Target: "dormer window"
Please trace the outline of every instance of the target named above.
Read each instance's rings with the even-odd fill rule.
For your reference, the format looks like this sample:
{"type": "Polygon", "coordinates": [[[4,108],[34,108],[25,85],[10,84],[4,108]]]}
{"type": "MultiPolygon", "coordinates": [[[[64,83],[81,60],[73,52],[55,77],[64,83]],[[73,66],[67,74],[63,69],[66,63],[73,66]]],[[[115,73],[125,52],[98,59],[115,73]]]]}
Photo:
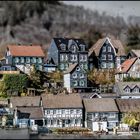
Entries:
{"type": "Polygon", "coordinates": [[[60,44],[61,50],[64,51],[66,50],[66,45],[64,44],[60,44]]]}
{"type": "Polygon", "coordinates": [[[75,69],[78,71],[80,71],[80,68],[78,67],[75,69]]]}
{"type": "Polygon", "coordinates": [[[133,90],[134,93],[139,93],[139,88],[136,86],[133,90]]]}
{"type": "Polygon", "coordinates": [[[78,46],[80,46],[80,50],[83,51],[85,51],[85,45],[81,44],[78,46]]]}
{"type": "Polygon", "coordinates": [[[70,49],[72,52],[76,52],[76,46],[75,45],[71,45],[70,49]]]}
{"type": "Polygon", "coordinates": [[[124,89],[126,93],[130,93],[130,86],[129,88],[128,86],[124,89]]]}

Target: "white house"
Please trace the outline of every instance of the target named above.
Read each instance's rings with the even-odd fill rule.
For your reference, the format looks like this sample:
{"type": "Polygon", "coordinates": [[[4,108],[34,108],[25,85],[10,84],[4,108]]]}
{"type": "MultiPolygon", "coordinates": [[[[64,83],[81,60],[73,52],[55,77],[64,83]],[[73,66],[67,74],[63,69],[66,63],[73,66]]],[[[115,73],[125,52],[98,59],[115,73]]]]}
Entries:
{"type": "Polygon", "coordinates": [[[73,127],[82,127],[83,125],[83,111],[82,100],[79,94],[61,94],[55,95],[49,94],[45,94],[43,95],[42,96],[42,103],[44,111],[45,126],[50,128],[73,127]]]}

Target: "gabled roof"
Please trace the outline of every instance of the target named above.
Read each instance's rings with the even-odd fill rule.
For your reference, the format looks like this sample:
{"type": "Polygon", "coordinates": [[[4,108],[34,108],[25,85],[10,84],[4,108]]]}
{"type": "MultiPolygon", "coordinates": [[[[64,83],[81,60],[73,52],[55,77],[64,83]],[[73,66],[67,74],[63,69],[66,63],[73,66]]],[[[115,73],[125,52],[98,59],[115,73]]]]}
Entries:
{"type": "Polygon", "coordinates": [[[42,104],[44,108],[62,108],[60,109],[65,108],[83,108],[82,104],[82,100],[80,96],[81,95],[74,93],[76,94],[59,94],[55,95],[51,94],[42,94],[42,104]]]}
{"type": "Polygon", "coordinates": [[[74,64],[69,65],[68,69],[65,71],[65,75],[67,73],[71,73],[78,65],[78,63],[74,63],[74,64]]]}
{"type": "Polygon", "coordinates": [[[13,108],[17,107],[21,106],[19,107],[30,106],[40,106],[40,96],[32,96],[34,97],[28,96],[24,96],[26,97],[11,97],[10,99],[10,103],[12,103],[13,108]]]}
{"type": "Polygon", "coordinates": [[[136,112],[140,112],[140,99],[116,99],[116,102],[118,106],[120,112],[128,112],[132,111],[136,112]]]}
{"type": "Polygon", "coordinates": [[[43,118],[43,112],[41,108],[42,107],[17,107],[17,110],[21,113],[25,113],[29,114],[29,118],[32,119],[36,119],[43,118]]]}
{"type": "Polygon", "coordinates": [[[34,56],[41,57],[45,57],[45,55],[41,47],[42,46],[36,45],[31,45],[33,46],[27,45],[28,46],[22,45],[8,45],[7,47],[9,50],[12,56],[28,56],[33,57],[34,56]]]}
{"type": "Polygon", "coordinates": [[[118,108],[117,107],[114,99],[110,98],[95,98],[91,99],[83,99],[85,108],[86,110],[86,112],[118,112],[118,108]]]}
{"type": "Polygon", "coordinates": [[[126,55],[125,52],[124,48],[120,40],[115,39],[111,38],[105,38],[107,37],[100,39],[89,49],[89,55],[91,55],[93,51],[95,52],[96,56],[99,56],[100,50],[104,43],[105,43],[106,39],[110,39],[109,40],[113,46],[114,48],[118,49],[118,52],[116,52],[117,57],[118,56],[125,56],[126,55]]]}
{"type": "Polygon", "coordinates": [[[135,62],[137,59],[138,58],[130,58],[132,59],[128,59],[121,64],[120,68],[117,69],[117,72],[124,73],[128,72],[129,70],[135,62]]]}
{"type": "MultiPolygon", "coordinates": [[[[80,38],[76,39],[78,38],[69,38],[63,37],[65,38],[53,38],[54,41],[57,47],[59,48],[60,44],[66,44],[64,45],[68,46],[70,40],[72,40],[79,46],[81,44],[86,45],[83,39],[78,39],[80,38]]],[[[86,47],[86,49],[87,49],[87,48],[86,47]]]]}

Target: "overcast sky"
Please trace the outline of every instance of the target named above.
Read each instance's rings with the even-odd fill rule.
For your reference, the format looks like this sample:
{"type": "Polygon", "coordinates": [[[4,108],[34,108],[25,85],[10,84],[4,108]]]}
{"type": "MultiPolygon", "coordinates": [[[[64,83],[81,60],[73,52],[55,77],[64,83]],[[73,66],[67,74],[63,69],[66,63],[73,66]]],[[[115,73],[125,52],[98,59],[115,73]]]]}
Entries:
{"type": "Polygon", "coordinates": [[[97,10],[102,13],[104,11],[107,13],[105,14],[116,16],[116,15],[123,16],[126,20],[129,15],[131,15],[140,16],[140,1],[62,1],[66,4],[76,5],[80,5],[86,8],[86,9],[88,8],[92,10],[97,10]]]}

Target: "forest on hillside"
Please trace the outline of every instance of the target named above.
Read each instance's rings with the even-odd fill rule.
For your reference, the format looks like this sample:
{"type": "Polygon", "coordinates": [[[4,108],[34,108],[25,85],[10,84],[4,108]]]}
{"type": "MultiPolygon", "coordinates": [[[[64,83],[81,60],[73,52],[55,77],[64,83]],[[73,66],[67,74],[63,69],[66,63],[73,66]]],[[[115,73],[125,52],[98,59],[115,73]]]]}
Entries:
{"type": "MultiPolygon", "coordinates": [[[[81,6],[76,6],[66,5],[62,2],[56,1],[1,1],[0,4],[0,57],[5,53],[5,47],[8,43],[13,44],[42,44],[45,51],[49,45],[52,38],[55,37],[74,37],[83,38],[89,46],[96,42],[98,38],[108,35],[112,35],[119,39],[127,45],[127,35],[130,25],[124,21],[124,20],[121,16],[113,17],[108,15],[107,16],[105,12],[101,14],[97,11],[93,11],[85,9],[81,6]]],[[[138,38],[138,42],[140,40],[138,36],[138,38]]],[[[138,31],[138,35],[140,34],[138,31]]],[[[132,38],[134,37],[129,37],[132,38]]]]}

